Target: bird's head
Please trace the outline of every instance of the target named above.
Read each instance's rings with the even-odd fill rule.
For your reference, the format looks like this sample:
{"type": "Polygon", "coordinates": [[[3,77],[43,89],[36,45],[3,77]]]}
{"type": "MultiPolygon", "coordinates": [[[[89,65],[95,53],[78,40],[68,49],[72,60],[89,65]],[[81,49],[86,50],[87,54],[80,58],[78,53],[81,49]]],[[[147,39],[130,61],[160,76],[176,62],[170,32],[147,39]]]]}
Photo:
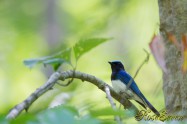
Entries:
{"type": "Polygon", "coordinates": [[[117,72],[121,70],[125,70],[123,64],[119,61],[111,61],[113,62],[108,62],[111,66],[112,72],[117,72]]]}

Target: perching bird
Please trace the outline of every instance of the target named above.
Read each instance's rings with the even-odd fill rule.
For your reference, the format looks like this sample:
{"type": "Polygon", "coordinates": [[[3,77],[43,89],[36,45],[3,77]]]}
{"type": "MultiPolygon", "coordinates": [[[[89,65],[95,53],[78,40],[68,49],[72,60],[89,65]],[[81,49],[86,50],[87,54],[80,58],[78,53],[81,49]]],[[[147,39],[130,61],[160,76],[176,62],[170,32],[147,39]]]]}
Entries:
{"type": "Polygon", "coordinates": [[[119,61],[113,61],[108,63],[111,65],[112,73],[111,77],[112,85],[115,91],[122,94],[123,95],[129,99],[133,99],[146,109],[146,107],[150,108],[157,116],[161,115],[159,113],[151,104],[144,96],[141,92],[133,79],[125,70],[123,64],[119,61]]]}

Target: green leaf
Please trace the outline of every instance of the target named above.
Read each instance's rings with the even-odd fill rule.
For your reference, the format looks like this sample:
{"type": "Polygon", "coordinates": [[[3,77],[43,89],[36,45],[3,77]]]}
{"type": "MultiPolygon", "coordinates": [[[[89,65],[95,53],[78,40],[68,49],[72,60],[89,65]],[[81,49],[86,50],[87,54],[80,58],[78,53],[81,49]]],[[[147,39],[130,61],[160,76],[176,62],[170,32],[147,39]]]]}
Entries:
{"type": "MultiPolygon", "coordinates": [[[[28,113],[17,117],[15,120],[11,120],[11,124],[27,124],[28,120],[34,122],[38,121],[36,120],[36,116],[33,114],[28,113]]],[[[34,123],[33,122],[33,124],[34,124],[34,123]]]]}
{"type": "Polygon", "coordinates": [[[0,115],[0,124],[9,124],[9,122],[6,118],[5,116],[0,115]]]}
{"type": "Polygon", "coordinates": [[[90,117],[88,116],[84,118],[77,121],[76,124],[101,124],[101,121],[93,118],[94,117],[90,117]]]}
{"type": "Polygon", "coordinates": [[[102,116],[112,116],[110,115],[114,116],[116,115],[120,116],[124,116],[125,114],[124,110],[121,110],[117,109],[119,110],[114,110],[110,107],[106,107],[108,108],[104,108],[97,110],[92,110],[91,109],[90,114],[95,117],[102,116]]]}
{"type": "Polygon", "coordinates": [[[30,68],[31,68],[35,65],[39,63],[41,61],[38,59],[30,59],[28,60],[24,60],[24,64],[30,68]]]}
{"type": "Polygon", "coordinates": [[[75,44],[74,49],[75,58],[78,60],[82,55],[94,48],[102,43],[103,43],[111,39],[112,38],[91,38],[87,39],[81,40],[75,44]]]}
{"type": "Polygon", "coordinates": [[[37,118],[38,124],[60,124],[58,123],[63,124],[89,124],[87,123],[92,124],[100,124],[100,121],[96,119],[89,116],[88,116],[84,118],[80,118],[79,115],[78,110],[73,107],[67,106],[59,106],[48,110],[46,110],[42,112],[38,115],[37,116],[38,120],[37,118]]]}
{"type": "Polygon", "coordinates": [[[48,59],[43,61],[43,64],[50,64],[63,63],[65,61],[63,59],[57,58],[51,58],[53,59],[48,59]]]}
{"type": "Polygon", "coordinates": [[[37,64],[41,64],[41,63],[45,65],[48,64],[52,65],[55,71],[60,67],[60,65],[64,63],[65,62],[69,63],[70,65],[70,60],[71,48],[67,48],[69,49],[66,49],[54,55],[50,56],[48,56],[36,59],[32,59],[24,60],[24,64],[30,68],[31,68],[37,64]]]}
{"type": "Polygon", "coordinates": [[[56,124],[60,123],[65,124],[71,124],[75,123],[74,120],[75,120],[74,117],[75,116],[72,112],[65,109],[52,109],[47,111],[46,111],[42,113],[39,115],[38,114],[38,119],[40,123],[41,124],[56,124]]]}
{"type": "Polygon", "coordinates": [[[66,62],[66,61],[60,58],[52,58],[54,59],[49,59],[42,62],[44,65],[48,64],[52,65],[54,70],[56,71],[60,66],[62,63],[66,62]]]}
{"type": "Polygon", "coordinates": [[[59,58],[63,58],[65,60],[70,63],[71,55],[72,48],[68,48],[58,53],[57,55],[59,58]]]}

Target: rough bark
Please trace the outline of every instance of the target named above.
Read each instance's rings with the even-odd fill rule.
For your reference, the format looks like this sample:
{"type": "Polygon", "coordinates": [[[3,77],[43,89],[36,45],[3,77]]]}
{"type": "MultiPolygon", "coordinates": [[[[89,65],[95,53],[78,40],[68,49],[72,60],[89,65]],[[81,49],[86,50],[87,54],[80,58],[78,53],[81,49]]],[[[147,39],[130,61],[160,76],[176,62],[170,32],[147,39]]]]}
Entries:
{"type": "Polygon", "coordinates": [[[186,34],[187,32],[187,0],[158,0],[159,7],[160,21],[160,28],[161,34],[164,39],[165,47],[166,48],[165,53],[165,60],[167,69],[167,73],[163,73],[163,90],[165,99],[165,103],[166,109],[168,114],[173,115],[186,115],[187,111],[187,75],[182,73],[181,69],[182,61],[181,50],[177,48],[174,44],[169,41],[167,34],[169,32],[173,34],[176,38],[179,44],[181,44],[181,40],[182,34],[186,34]]]}

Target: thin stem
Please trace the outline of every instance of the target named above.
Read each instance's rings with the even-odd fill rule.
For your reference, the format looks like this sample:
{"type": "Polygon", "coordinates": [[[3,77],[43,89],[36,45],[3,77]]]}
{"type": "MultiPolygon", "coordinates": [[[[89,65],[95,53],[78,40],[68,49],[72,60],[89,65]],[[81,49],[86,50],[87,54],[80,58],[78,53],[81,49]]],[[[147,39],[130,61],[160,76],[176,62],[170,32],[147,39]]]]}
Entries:
{"type": "MultiPolygon", "coordinates": [[[[106,84],[105,89],[106,95],[111,105],[111,107],[114,108],[112,109],[116,111],[117,109],[115,104],[110,93],[110,90],[108,86],[106,84]]],[[[122,124],[122,123],[119,116],[115,116],[115,120],[116,120],[118,124],[122,124]]]]}

